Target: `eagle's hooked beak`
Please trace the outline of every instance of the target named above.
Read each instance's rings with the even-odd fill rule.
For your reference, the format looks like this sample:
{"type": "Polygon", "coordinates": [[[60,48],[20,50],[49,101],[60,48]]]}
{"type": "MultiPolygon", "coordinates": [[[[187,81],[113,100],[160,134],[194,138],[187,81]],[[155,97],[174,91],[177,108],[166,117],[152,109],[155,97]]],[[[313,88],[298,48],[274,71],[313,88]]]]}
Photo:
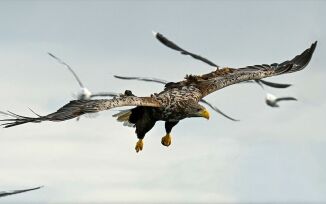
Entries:
{"type": "Polygon", "coordinates": [[[210,117],[210,115],[208,111],[206,110],[208,109],[203,109],[205,110],[201,110],[199,113],[200,116],[206,118],[208,120],[210,117]]]}

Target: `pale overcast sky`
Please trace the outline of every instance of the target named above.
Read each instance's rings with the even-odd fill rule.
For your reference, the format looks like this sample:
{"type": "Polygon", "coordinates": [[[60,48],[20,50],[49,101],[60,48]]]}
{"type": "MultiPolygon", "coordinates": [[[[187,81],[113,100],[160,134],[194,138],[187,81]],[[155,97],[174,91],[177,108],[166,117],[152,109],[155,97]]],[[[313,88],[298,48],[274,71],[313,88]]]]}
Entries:
{"type": "Polygon", "coordinates": [[[134,148],[137,139],[132,128],[124,127],[111,117],[115,110],[103,112],[95,119],[83,118],[78,122],[74,120],[58,123],[27,124],[8,129],[0,129],[0,190],[20,189],[44,185],[40,190],[0,199],[0,203],[40,203],[45,204],[66,203],[135,202],[221,202],[326,202],[326,134],[325,49],[326,35],[325,18],[326,3],[322,1],[100,1],[2,1],[0,5],[0,62],[1,110],[10,110],[20,114],[31,115],[28,106],[42,115],[53,112],[73,98],[72,94],[79,90],[78,84],[67,70],[47,55],[49,51],[63,59],[73,67],[87,87],[94,91],[109,91],[122,92],[129,88],[137,95],[145,96],[163,90],[161,85],[142,82],[122,81],[112,78],[113,74],[156,77],[174,81],[180,80],[187,74],[198,74],[210,72],[212,68],[203,63],[165,48],[152,37],[152,30],[160,32],[187,49],[205,56],[221,66],[240,67],[253,64],[281,62],[290,59],[310,46],[316,40],[320,41],[308,67],[300,72],[267,79],[276,82],[295,84],[286,90],[266,89],[277,96],[292,96],[298,98],[299,102],[283,102],[278,110],[266,106],[262,89],[254,84],[233,85],[208,96],[207,99],[232,116],[241,119],[241,122],[232,122],[213,112],[209,121],[202,119],[186,119],[173,129],[173,144],[167,148],[162,146],[160,142],[165,133],[164,123],[160,122],[146,135],[143,152],[136,154],[134,148]]]}

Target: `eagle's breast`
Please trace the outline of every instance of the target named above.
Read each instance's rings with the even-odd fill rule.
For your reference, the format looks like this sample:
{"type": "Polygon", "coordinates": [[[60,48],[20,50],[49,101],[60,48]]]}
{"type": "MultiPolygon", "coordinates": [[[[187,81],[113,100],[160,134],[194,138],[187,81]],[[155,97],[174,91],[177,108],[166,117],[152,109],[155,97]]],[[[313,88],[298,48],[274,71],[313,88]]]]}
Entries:
{"type": "Polygon", "coordinates": [[[198,102],[201,98],[202,95],[200,91],[197,87],[190,85],[192,86],[185,86],[168,89],[154,96],[162,105],[162,109],[161,107],[162,112],[161,117],[163,117],[159,119],[166,121],[175,121],[183,119],[186,117],[185,112],[185,108],[187,105],[188,101],[194,101],[198,102]]]}

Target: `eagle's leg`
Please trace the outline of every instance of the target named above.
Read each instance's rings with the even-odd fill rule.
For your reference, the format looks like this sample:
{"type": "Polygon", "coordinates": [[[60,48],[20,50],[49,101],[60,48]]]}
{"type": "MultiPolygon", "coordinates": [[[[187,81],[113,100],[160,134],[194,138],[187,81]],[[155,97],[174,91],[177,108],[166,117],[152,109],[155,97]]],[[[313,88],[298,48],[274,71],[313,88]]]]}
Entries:
{"type": "Polygon", "coordinates": [[[145,113],[144,116],[144,117],[136,122],[136,130],[137,138],[139,139],[136,144],[135,149],[137,153],[143,149],[143,140],[145,136],[145,135],[148,131],[152,129],[156,122],[157,121],[150,119],[148,116],[147,118],[145,113]]]}
{"type": "Polygon", "coordinates": [[[135,149],[137,153],[143,149],[143,139],[139,139],[136,144],[135,149]]]}
{"type": "Polygon", "coordinates": [[[170,134],[173,127],[178,124],[179,121],[173,122],[171,122],[167,121],[166,123],[165,121],[165,125],[166,135],[163,137],[162,137],[161,141],[162,145],[167,146],[171,145],[172,139],[172,138],[170,134]]]}

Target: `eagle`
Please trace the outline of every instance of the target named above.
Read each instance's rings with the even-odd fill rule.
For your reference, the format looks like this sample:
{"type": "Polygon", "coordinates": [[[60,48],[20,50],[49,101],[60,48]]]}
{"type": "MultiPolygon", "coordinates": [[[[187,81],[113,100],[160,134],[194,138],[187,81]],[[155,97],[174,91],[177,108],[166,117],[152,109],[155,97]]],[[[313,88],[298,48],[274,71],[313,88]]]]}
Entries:
{"type": "Polygon", "coordinates": [[[84,114],[94,113],[118,107],[131,106],[135,106],[134,108],[123,111],[115,115],[118,121],[130,123],[136,128],[135,132],[138,139],[135,146],[136,153],[143,150],[144,143],[143,141],[147,132],[151,130],[157,121],[165,121],[165,127],[166,135],[162,137],[161,142],[164,146],[170,146],[172,141],[171,130],[182,120],[188,118],[199,117],[209,119],[210,115],[207,109],[198,103],[199,101],[208,95],[228,86],[250,80],[259,80],[263,78],[300,71],[306,67],[310,61],[317,45],[317,40],[307,49],[292,59],[279,63],[255,65],[240,68],[220,67],[216,66],[216,70],[202,75],[186,75],[184,79],[178,82],[171,82],[166,84],[164,90],[158,93],[154,93],[146,97],[141,97],[133,95],[131,91],[126,91],[125,94],[110,99],[86,100],[73,100],[56,111],[44,116],[38,115],[35,117],[29,117],[18,115],[12,112],[8,112],[5,114],[11,117],[1,120],[3,128],[7,128],[28,123],[39,123],[45,121],[59,122],[78,117],[84,114]]]}

